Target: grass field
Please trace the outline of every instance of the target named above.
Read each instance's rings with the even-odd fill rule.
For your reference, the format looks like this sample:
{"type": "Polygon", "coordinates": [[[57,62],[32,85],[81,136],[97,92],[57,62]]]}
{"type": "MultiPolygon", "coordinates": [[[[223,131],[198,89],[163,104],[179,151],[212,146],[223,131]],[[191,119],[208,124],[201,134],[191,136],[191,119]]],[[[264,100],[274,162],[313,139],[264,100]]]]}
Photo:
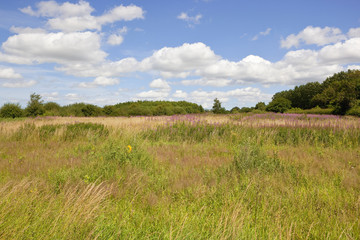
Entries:
{"type": "Polygon", "coordinates": [[[268,113],[253,115],[191,115],[166,117],[98,118],[61,118],[55,117],[0,121],[0,239],[360,239],[360,119],[322,115],[272,114],[268,113]]]}

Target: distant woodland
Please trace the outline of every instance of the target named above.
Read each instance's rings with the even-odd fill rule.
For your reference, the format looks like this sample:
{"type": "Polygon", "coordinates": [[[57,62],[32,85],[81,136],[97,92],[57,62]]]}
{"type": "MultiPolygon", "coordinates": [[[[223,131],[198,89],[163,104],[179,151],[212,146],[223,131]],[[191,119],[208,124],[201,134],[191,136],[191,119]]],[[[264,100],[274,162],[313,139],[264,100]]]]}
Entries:
{"type": "MultiPolygon", "coordinates": [[[[321,114],[352,115],[360,117],[360,70],[349,70],[346,72],[339,72],[328,78],[323,83],[313,82],[298,86],[292,89],[275,93],[271,101],[267,105],[263,102],[259,102],[253,107],[235,107],[230,110],[226,110],[218,99],[214,99],[214,105],[210,111],[216,114],[238,113],[249,112],[258,113],[267,111],[271,112],[290,113],[321,114]]],[[[206,110],[200,105],[184,101],[145,101],[127,102],[101,107],[92,104],[82,103],[78,103],[62,106],[54,102],[44,102],[39,94],[33,93],[25,109],[22,109],[19,104],[11,103],[4,104],[0,109],[0,117],[5,118],[30,117],[43,116],[73,116],[82,117],[105,116],[152,116],[203,113],[206,110]]]]}

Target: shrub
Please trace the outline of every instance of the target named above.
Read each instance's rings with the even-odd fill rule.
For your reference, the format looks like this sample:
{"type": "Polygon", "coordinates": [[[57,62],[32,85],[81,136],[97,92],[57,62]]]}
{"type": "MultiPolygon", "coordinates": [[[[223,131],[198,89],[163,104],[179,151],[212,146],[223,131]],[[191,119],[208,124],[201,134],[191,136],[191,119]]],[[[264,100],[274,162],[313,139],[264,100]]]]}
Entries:
{"type": "Polygon", "coordinates": [[[286,113],[306,114],[322,114],[327,115],[332,113],[333,111],[333,109],[331,108],[321,108],[318,106],[317,106],[315,107],[311,109],[310,109],[292,108],[286,111],[286,113]]]}
{"type": "Polygon", "coordinates": [[[20,106],[19,104],[7,103],[3,105],[0,110],[0,117],[7,118],[13,118],[22,117],[23,115],[23,111],[20,106]]]}
{"type": "Polygon", "coordinates": [[[54,102],[48,102],[44,104],[45,114],[43,115],[50,116],[60,116],[60,114],[61,106],[58,104],[54,102]]]}
{"type": "Polygon", "coordinates": [[[291,101],[287,99],[282,97],[279,97],[270,102],[266,108],[266,111],[277,112],[283,113],[287,110],[291,108],[291,101]]]}
{"type": "Polygon", "coordinates": [[[345,114],[350,115],[360,117],[360,106],[356,106],[354,107],[353,107],[345,114]]]}
{"type": "Polygon", "coordinates": [[[260,171],[266,173],[272,173],[276,171],[282,171],[283,167],[280,161],[276,155],[272,157],[267,156],[267,155],[256,142],[246,141],[240,145],[232,163],[232,167],[236,172],[240,173],[245,174],[249,171],[260,171]]]}

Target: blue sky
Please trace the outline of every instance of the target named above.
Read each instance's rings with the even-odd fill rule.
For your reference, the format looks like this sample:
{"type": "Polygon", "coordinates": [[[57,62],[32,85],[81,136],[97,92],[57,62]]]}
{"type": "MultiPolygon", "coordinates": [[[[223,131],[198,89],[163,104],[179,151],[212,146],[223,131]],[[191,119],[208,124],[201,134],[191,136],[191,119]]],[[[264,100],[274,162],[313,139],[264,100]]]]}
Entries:
{"type": "Polygon", "coordinates": [[[360,69],[360,2],[356,0],[319,0],[313,1],[257,0],[251,1],[229,0],[152,0],[116,1],[112,0],[96,1],[48,1],[17,0],[0,2],[0,105],[9,102],[17,102],[25,107],[31,93],[35,92],[41,95],[45,101],[54,101],[63,105],[79,102],[85,102],[102,106],[126,101],[147,100],[184,100],[201,104],[206,108],[211,108],[214,98],[219,98],[226,108],[252,106],[260,101],[269,102],[274,93],[308,82],[324,80],[335,73],[349,69],[360,69]]]}

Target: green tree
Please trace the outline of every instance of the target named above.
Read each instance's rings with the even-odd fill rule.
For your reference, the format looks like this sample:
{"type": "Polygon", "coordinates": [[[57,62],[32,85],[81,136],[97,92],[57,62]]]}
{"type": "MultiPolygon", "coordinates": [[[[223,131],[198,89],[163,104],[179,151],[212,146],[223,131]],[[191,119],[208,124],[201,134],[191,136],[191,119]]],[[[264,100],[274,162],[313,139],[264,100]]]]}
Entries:
{"type": "Polygon", "coordinates": [[[240,108],[236,106],[237,107],[233,107],[230,111],[231,114],[240,113],[240,108]]]}
{"type": "Polygon", "coordinates": [[[360,99],[360,70],[349,70],[346,72],[342,72],[334,74],[333,76],[326,79],[323,84],[324,89],[322,92],[315,95],[312,100],[313,103],[322,107],[331,105],[330,106],[334,107],[334,113],[343,115],[352,107],[356,105],[356,101],[360,99]]]}
{"type": "Polygon", "coordinates": [[[291,108],[291,101],[287,99],[282,97],[279,97],[270,102],[266,108],[266,111],[277,112],[278,112],[282,113],[291,108]]]}
{"type": "Polygon", "coordinates": [[[44,104],[45,114],[43,115],[50,116],[60,116],[61,106],[58,104],[54,102],[48,102],[44,104]]]}
{"type": "Polygon", "coordinates": [[[45,111],[43,104],[43,100],[42,102],[41,97],[39,94],[36,94],[34,93],[30,95],[30,101],[29,101],[25,110],[26,114],[26,116],[35,117],[41,115],[43,115],[45,111]]]}
{"type": "Polygon", "coordinates": [[[224,109],[221,105],[221,102],[216,98],[215,97],[214,102],[212,109],[212,112],[216,114],[222,114],[226,112],[225,107],[224,109]]]}
{"type": "Polygon", "coordinates": [[[18,104],[11,103],[7,103],[3,105],[0,110],[0,117],[5,118],[13,118],[22,117],[23,115],[23,110],[22,110],[20,105],[18,104]]]}
{"type": "Polygon", "coordinates": [[[81,109],[81,111],[85,117],[97,116],[101,115],[102,111],[103,110],[99,107],[91,104],[85,104],[81,109]]]}
{"type": "Polygon", "coordinates": [[[259,102],[255,105],[255,109],[263,111],[267,110],[266,109],[266,104],[263,102],[259,102]]]}

